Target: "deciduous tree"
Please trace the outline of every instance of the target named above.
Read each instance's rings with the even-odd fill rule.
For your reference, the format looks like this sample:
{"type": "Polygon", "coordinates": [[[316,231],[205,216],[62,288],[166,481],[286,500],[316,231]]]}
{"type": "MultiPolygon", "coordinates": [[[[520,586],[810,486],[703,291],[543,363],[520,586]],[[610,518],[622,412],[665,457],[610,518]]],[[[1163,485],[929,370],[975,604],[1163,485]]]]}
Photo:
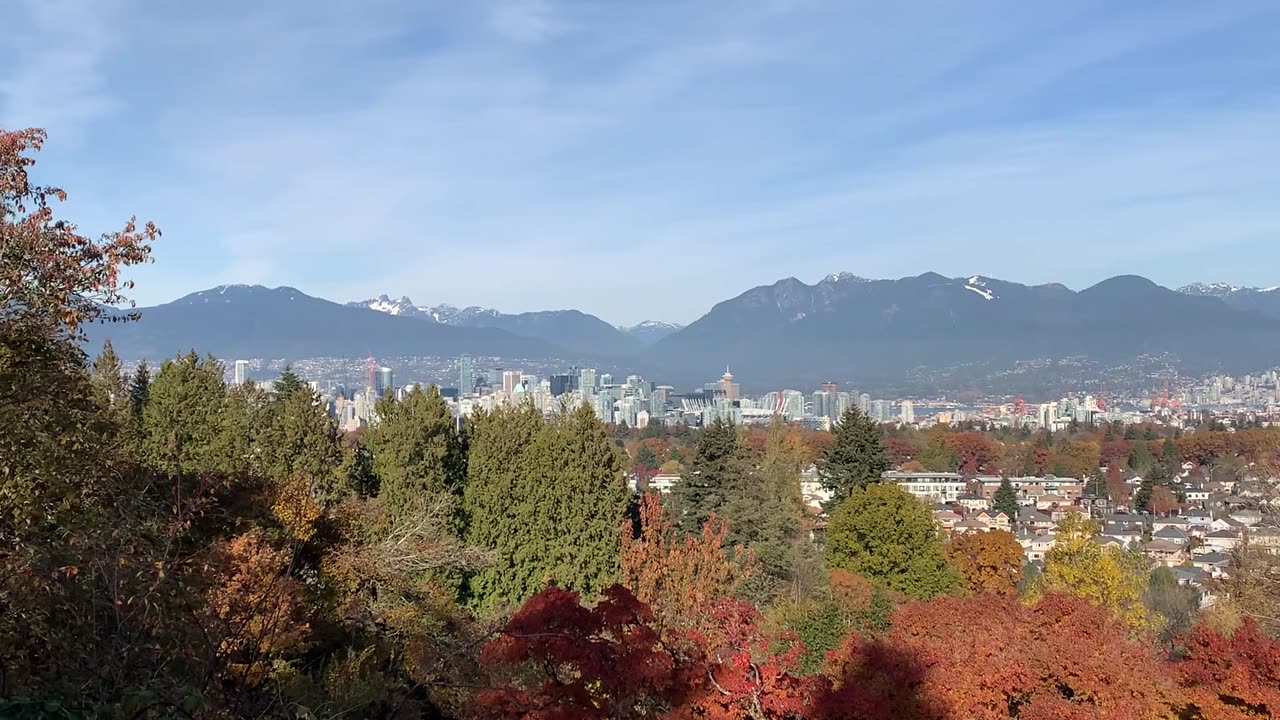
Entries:
{"type": "Polygon", "coordinates": [[[1014,596],[1022,576],[1023,558],[1023,548],[1009,532],[995,530],[987,532],[976,532],[966,533],[947,544],[947,555],[951,563],[958,571],[972,592],[1014,596]]]}
{"type": "Polygon", "coordinates": [[[846,569],[913,598],[925,599],[957,590],[961,581],[947,563],[933,518],[929,510],[914,497],[893,484],[874,484],[855,490],[832,514],[827,526],[826,556],[829,567],[846,569]]]}
{"type": "Polygon", "coordinates": [[[1047,556],[1041,585],[1045,591],[1070,594],[1085,598],[1103,607],[1125,621],[1137,632],[1157,628],[1161,621],[1151,616],[1143,602],[1148,580],[1146,560],[1142,556],[1124,552],[1113,546],[1104,546],[1096,541],[1101,529],[1097,522],[1072,514],[1058,524],[1055,545],[1047,556]]]}

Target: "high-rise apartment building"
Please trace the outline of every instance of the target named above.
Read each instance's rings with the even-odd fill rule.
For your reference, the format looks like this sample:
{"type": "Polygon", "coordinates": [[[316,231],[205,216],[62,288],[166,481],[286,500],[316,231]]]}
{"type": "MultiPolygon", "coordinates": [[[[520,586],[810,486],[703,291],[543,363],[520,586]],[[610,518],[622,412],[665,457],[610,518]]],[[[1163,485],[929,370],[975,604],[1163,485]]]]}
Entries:
{"type": "Polygon", "coordinates": [[[859,396],[858,403],[859,409],[866,415],[870,415],[871,407],[871,398],[868,393],[863,393],[859,396]]]}
{"type": "Polygon", "coordinates": [[[394,391],[394,379],[393,370],[388,367],[381,367],[377,369],[376,380],[375,393],[378,398],[394,391]]]}
{"type": "Polygon", "coordinates": [[[592,368],[583,368],[580,370],[579,389],[584,397],[594,394],[597,380],[596,369],[592,368]]]}
{"type": "Polygon", "coordinates": [[[914,407],[912,400],[903,400],[900,404],[900,419],[903,424],[912,424],[915,422],[914,407]]]}
{"type": "Polygon", "coordinates": [[[472,357],[467,355],[462,355],[459,360],[459,392],[464,395],[474,392],[476,384],[474,361],[472,357]]]}
{"type": "Polygon", "coordinates": [[[234,379],[235,385],[239,386],[244,384],[250,380],[249,369],[249,361],[245,360],[236,360],[234,364],[234,379]]]}

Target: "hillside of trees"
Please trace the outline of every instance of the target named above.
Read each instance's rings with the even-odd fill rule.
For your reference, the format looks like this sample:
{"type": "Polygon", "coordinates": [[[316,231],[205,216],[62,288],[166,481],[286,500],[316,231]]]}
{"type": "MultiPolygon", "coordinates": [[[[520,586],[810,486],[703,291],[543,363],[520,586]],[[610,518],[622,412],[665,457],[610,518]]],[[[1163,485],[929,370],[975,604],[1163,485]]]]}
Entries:
{"type": "MultiPolygon", "coordinates": [[[[927,507],[878,478],[880,469],[907,464],[980,471],[1019,461],[1034,471],[1096,469],[1108,455],[1155,464],[1164,441],[1101,428],[1081,437],[1003,440],[986,433],[889,435],[851,415],[835,435],[804,433],[780,424],[752,434],[719,422],[701,430],[622,432],[580,407],[546,418],[527,405],[469,417],[462,432],[434,387],[379,402],[380,423],[360,433],[341,435],[302,379],[287,372],[272,392],[226,384],[220,363],[193,352],[126,374],[109,346],[90,360],[78,342],[104,306],[126,303],[128,267],[147,261],[159,230],[135,221],[96,239],[57,217],[62,190],[34,185],[28,173],[44,134],[0,131],[0,696],[2,718],[831,718],[1242,718],[1280,715],[1280,643],[1274,636],[1274,573],[1266,558],[1240,558],[1260,570],[1237,577],[1232,601],[1198,613],[1167,577],[1093,541],[1099,528],[1085,519],[1068,523],[1042,574],[1025,572],[1017,542],[996,531],[943,544],[927,507]],[[800,471],[814,461],[837,496],[821,543],[799,495],[800,471]],[[628,491],[627,470],[668,464],[684,478],[668,499],[628,491]]],[[[1175,453],[1264,453],[1235,432],[1223,448],[1170,438],[1175,453]]]]}

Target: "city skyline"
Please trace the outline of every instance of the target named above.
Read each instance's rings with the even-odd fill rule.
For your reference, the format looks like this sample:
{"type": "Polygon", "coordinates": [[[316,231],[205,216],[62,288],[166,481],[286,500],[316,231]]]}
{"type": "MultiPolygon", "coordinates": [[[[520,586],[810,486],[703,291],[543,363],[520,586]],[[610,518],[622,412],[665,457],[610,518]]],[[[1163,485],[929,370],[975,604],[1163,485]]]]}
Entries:
{"type": "Polygon", "coordinates": [[[1280,56],[1268,33],[1280,10],[1261,2],[1151,8],[1094,2],[1049,9],[997,2],[978,7],[855,7],[831,1],[759,2],[714,9],[669,2],[634,8],[531,1],[432,7],[402,0],[229,8],[158,7],[130,0],[23,2],[9,16],[15,41],[0,51],[11,74],[0,86],[0,126],[45,126],[52,135],[35,171],[73,189],[66,214],[91,234],[115,228],[133,210],[165,229],[154,266],[131,273],[141,304],[159,303],[218,282],[289,285],[317,295],[353,300],[385,293],[515,312],[574,306],[624,325],[652,318],[686,323],[730,291],[789,275],[810,279],[843,269],[868,277],[897,277],[929,270],[1085,286],[1112,275],[1136,271],[1171,287],[1199,280],[1271,286],[1280,213],[1269,200],[1280,152],[1273,128],[1280,112],[1270,81],[1280,56]],[[616,272],[580,272],[572,287],[547,283],[565,256],[601,269],[637,267],[679,293],[648,292],[644,304],[617,292],[616,272]]]}

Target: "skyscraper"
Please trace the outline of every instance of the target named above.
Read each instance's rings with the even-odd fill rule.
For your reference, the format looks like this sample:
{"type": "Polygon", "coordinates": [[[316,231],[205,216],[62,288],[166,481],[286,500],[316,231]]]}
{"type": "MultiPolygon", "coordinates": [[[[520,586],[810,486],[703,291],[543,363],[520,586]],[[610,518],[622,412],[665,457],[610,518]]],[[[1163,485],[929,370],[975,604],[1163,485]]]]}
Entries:
{"type": "Polygon", "coordinates": [[[517,386],[521,384],[521,379],[524,374],[520,371],[503,371],[501,380],[503,391],[507,396],[511,396],[516,392],[517,386]]]}
{"type": "Polygon", "coordinates": [[[382,397],[387,394],[394,391],[393,370],[388,367],[380,367],[377,372],[375,392],[377,397],[382,397]]]}
{"type": "Polygon", "coordinates": [[[579,388],[584,397],[594,394],[596,387],[596,369],[592,368],[584,368],[580,370],[579,388]]]}
{"type": "Polygon", "coordinates": [[[239,386],[244,384],[250,380],[249,371],[249,361],[245,360],[236,360],[234,366],[234,379],[235,385],[239,386]]]}
{"type": "Polygon", "coordinates": [[[460,371],[459,388],[459,392],[464,395],[474,392],[475,386],[474,361],[472,357],[467,355],[462,355],[459,360],[460,371]]]}
{"type": "Polygon", "coordinates": [[[864,393],[859,396],[858,405],[860,410],[866,415],[870,415],[871,407],[871,399],[868,393],[864,393]]]}
{"type": "Polygon", "coordinates": [[[913,401],[909,400],[903,400],[900,404],[900,419],[903,424],[912,424],[915,422],[913,401]]]}
{"type": "Polygon", "coordinates": [[[554,397],[558,397],[565,394],[571,390],[572,386],[572,377],[567,374],[555,374],[550,376],[549,381],[549,394],[554,397]]]}

